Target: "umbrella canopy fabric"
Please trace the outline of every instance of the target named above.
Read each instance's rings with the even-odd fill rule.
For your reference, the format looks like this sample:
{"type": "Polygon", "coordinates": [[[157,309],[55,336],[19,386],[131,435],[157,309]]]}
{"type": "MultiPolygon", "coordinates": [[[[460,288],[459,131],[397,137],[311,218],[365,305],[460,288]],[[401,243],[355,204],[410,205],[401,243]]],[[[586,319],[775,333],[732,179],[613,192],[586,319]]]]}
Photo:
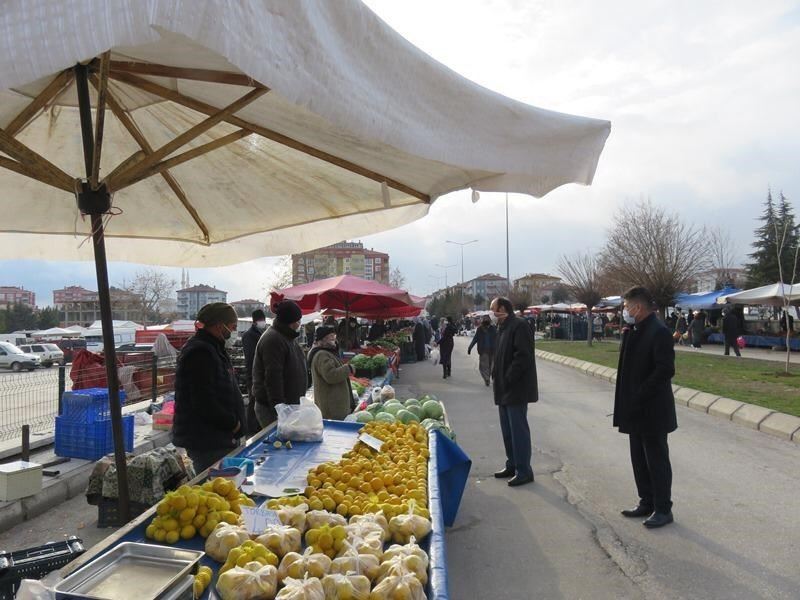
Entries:
{"type": "Polygon", "coordinates": [[[800,284],[791,284],[778,283],[772,284],[739,292],[721,296],[717,298],[717,304],[740,304],[757,305],[780,306],[784,306],[784,295],[788,299],[790,303],[796,303],[800,302],[800,284]]]}
{"type": "Polygon", "coordinates": [[[355,315],[369,314],[376,315],[381,312],[387,312],[398,309],[421,308],[414,303],[424,300],[411,295],[406,291],[391,287],[372,280],[368,280],[349,275],[345,275],[311,282],[271,292],[271,305],[273,309],[276,304],[284,299],[295,300],[304,314],[327,309],[340,311],[355,315]]]}
{"type": "Polygon", "coordinates": [[[611,125],[607,122],[540,109],[496,94],[456,74],[409,43],[357,0],[219,2],[215,0],[118,0],[110,3],[91,0],[10,0],[4,4],[0,48],[0,148],[9,158],[0,155],[0,213],[0,258],[15,258],[24,247],[26,258],[91,259],[93,245],[80,242],[91,233],[91,224],[79,215],[73,197],[76,179],[84,175],[74,64],[88,64],[92,105],[105,106],[97,176],[114,193],[112,214],[105,231],[109,260],[181,266],[219,266],[264,256],[297,252],[395,227],[424,216],[437,196],[461,189],[542,195],[567,182],[590,184],[611,125]]]}
{"type": "Polygon", "coordinates": [[[702,292],[689,294],[685,293],[679,294],[674,298],[673,302],[676,307],[694,310],[698,310],[703,309],[707,310],[714,309],[719,309],[718,298],[734,294],[742,291],[738,288],[732,287],[727,287],[719,290],[702,292]]]}

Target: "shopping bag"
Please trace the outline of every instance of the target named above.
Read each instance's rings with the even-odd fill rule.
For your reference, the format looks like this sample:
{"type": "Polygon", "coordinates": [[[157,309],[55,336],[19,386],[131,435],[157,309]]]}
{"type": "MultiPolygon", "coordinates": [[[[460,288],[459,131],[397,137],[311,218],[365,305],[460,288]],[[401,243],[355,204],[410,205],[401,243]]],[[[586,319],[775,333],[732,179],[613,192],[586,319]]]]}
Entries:
{"type": "Polygon", "coordinates": [[[279,438],[283,440],[314,442],[323,441],[323,421],[321,411],[312,400],[302,396],[298,405],[278,404],[275,408],[278,416],[277,433],[279,438]]]}
{"type": "Polygon", "coordinates": [[[433,364],[433,365],[437,365],[439,363],[440,357],[440,352],[438,347],[432,349],[430,355],[430,359],[433,364]]]}
{"type": "Polygon", "coordinates": [[[744,337],[743,336],[739,336],[736,341],[737,345],[740,349],[742,349],[746,347],[746,341],[744,337]]]}

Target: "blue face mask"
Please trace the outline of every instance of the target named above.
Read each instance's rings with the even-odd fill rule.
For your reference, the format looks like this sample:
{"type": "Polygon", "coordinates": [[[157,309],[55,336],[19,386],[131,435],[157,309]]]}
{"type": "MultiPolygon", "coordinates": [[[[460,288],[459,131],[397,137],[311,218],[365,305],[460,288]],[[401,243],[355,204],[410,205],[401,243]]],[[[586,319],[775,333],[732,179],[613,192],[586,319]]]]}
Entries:
{"type": "Polygon", "coordinates": [[[636,321],[634,317],[629,313],[628,309],[624,309],[623,312],[623,318],[626,323],[631,324],[635,324],[636,321]]]}

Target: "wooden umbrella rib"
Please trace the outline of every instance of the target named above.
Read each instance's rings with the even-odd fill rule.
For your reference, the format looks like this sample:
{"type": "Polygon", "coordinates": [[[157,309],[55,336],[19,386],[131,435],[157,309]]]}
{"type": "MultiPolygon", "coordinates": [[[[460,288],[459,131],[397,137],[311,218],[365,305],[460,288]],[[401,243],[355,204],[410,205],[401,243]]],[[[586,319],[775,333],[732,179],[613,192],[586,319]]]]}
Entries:
{"type": "MultiPolygon", "coordinates": [[[[124,109],[121,104],[115,97],[109,88],[107,94],[107,102],[113,113],[146,155],[152,153],[153,149],[133,119],[124,109]]],[[[167,169],[159,173],[190,215],[202,233],[206,242],[210,242],[210,232],[197,211],[189,201],[187,196],[180,184],[167,169]]],[[[100,84],[95,76],[91,76],[90,81],[96,87],[100,84]]]]}
{"type": "Polygon", "coordinates": [[[30,178],[67,192],[74,193],[74,183],[67,183],[60,179],[53,177],[50,173],[33,170],[18,162],[0,155],[0,167],[4,168],[30,178]]]}
{"type": "Polygon", "coordinates": [[[59,73],[6,127],[5,130],[9,135],[14,136],[22,130],[40,110],[44,108],[47,104],[70,84],[72,80],[72,70],[67,70],[59,73]]]}
{"type": "Polygon", "coordinates": [[[24,165],[30,171],[37,174],[37,178],[43,181],[48,178],[58,183],[58,187],[66,188],[74,191],[74,179],[55,165],[8,134],[4,129],[0,128],[0,151],[4,152],[24,165]]]}
{"type": "Polygon", "coordinates": [[[252,134],[253,132],[245,129],[241,129],[237,131],[187,151],[169,159],[163,161],[138,174],[135,178],[127,178],[118,189],[123,189],[153,175],[174,167],[200,156],[239,140],[252,134]]]}
{"type": "Polygon", "coordinates": [[[111,61],[111,70],[118,73],[126,73],[209,82],[267,89],[266,87],[245,74],[206,69],[176,67],[152,63],[145,63],[129,61],[111,61]]]}
{"type": "MultiPolygon", "coordinates": [[[[235,116],[230,116],[224,120],[233,125],[250,130],[261,136],[349,171],[356,174],[380,183],[385,182],[389,187],[414,197],[426,203],[430,203],[430,196],[395,180],[318,149],[262,126],[257,125],[235,116]]],[[[193,99],[156,83],[132,74],[111,71],[111,77],[119,81],[208,115],[214,114],[218,109],[201,101],[193,99]]]]}
{"type": "Polygon", "coordinates": [[[132,167],[112,178],[107,178],[106,182],[110,190],[120,189],[129,180],[135,179],[139,174],[145,171],[179,148],[201,135],[230,116],[237,112],[268,92],[268,89],[261,88],[252,90],[224,108],[216,111],[206,119],[176,137],[159,148],[132,167]]]}
{"type": "Polygon", "coordinates": [[[98,185],[101,157],[104,135],[105,110],[106,106],[108,76],[110,57],[110,52],[106,51],[102,56],[100,61],[99,80],[96,111],[96,120],[93,161],[90,179],[90,184],[93,189],[97,189],[98,185]]]}

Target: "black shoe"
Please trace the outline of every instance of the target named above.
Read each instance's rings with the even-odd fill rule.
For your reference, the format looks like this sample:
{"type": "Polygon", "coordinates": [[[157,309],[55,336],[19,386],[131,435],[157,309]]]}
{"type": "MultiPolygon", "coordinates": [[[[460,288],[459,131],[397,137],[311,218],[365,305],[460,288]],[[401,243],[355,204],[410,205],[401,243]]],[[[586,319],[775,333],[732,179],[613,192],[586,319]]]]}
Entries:
{"type": "Polygon", "coordinates": [[[662,527],[671,523],[674,521],[672,513],[671,512],[663,513],[655,512],[646,520],[643,523],[644,526],[651,529],[658,528],[662,527]]]}
{"type": "Polygon", "coordinates": [[[534,481],[534,475],[523,477],[516,475],[506,483],[512,487],[520,486],[534,481]]]}
{"type": "Polygon", "coordinates": [[[652,507],[640,504],[636,507],[632,509],[622,510],[621,513],[623,516],[631,518],[648,517],[653,514],[654,511],[652,507]]]}
{"type": "Polygon", "coordinates": [[[503,470],[495,472],[494,475],[495,478],[507,478],[511,477],[515,475],[515,469],[505,468],[503,470]]]}

